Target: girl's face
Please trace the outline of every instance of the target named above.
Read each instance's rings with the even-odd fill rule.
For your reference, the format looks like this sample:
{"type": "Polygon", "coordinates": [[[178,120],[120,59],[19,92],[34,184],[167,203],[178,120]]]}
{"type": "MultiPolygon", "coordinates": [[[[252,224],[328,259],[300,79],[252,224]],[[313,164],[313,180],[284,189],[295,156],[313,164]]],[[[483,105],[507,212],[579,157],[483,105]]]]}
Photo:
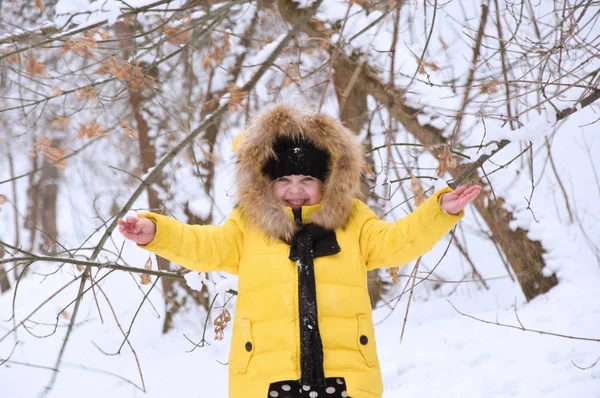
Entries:
{"type": "Polygon", "coordinates": [[[286,206],[296,209],[305,206],[314,205],[320,202],[322,194],[323,182],[316,178],[310,176],[300,175],[292,175],[281,177],[274,182],[274,188],[275,196],[284,202],[286,206]]]}

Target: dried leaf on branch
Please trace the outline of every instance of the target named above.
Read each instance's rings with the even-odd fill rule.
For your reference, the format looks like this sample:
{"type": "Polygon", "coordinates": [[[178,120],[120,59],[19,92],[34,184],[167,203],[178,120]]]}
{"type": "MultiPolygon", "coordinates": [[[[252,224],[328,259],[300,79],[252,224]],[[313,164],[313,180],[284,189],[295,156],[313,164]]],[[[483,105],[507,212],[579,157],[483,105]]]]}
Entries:
{"type": "MultiPolygon", "coordinates": [[[[143,273],[142,273],[140,277],[141,279],[141,284],[144,285],[148,285],[151,281],[151,279],[150,275],[143,273]]],[[[153,268],[152,267],[151,258],[149,257],[144,266],[144,270],[145,269],[149,270],[153,268]]]]}
{"type": "MultiPolygon", "coordinates": [[[[9,64],[16,64],[20,63],[21,59],[20,53],[15,53],[8,56],[3,61],[9,64]]],[[[5,49],[0,52],[1,55],[11,54],[14,51],[10,49],[5,49]]]]}
{"type": "Polygon", "coordinates": [[[228,86],[228,90],[230,97],[228,104],[228,109],[230,113],[235,113],[241,105],[246,96],[248,94],[239,87],[232,84],[228,86]]]}
{"type": "Polygon", "coordinates": [[[229,53],[231,50],[231,45],[229,40],[230,36],[228,33],[225,33],[223,39],[224,42],[223,49],[225,53],[229,53]]]}
{"type": "Polygon", "coordinates": [[[144,71],[142,67],[142,61],[138,60],[135,64],[130,63],[124,60],[120,60],[112,58],[101,63],[99,68],[94,72],[97,74],[109,74],[119,80],[127,83],[133,91],[140,91],[148,89],[154,89],[157,83],[155,79],[149,74],[144,71]]]}
{"type": "Polygon", "coordinates": [[[300,77],[300,76],[295,65],[290,65],[287,70],[286,79],[284,82],[284,86],[288,86],[293,83],[298,81],[300,77]]]}
{"type": "Polygon", "coordinates": [[[8,202],[8,197],[5,195],[4,194],[0,194],[0,205],[2,205],[8,202]]]}
{"type": "Polygon", "coordinates": [[[63,94],[63,91],[60,89],[56,87],[52,87],[52,88],[50,96],[53,97],[59,96],[63,94]]]}
{"type": "Polygon", "coordinates": [[[497,92],[498,92],[498,82],[493,80],[486,80],[481,83],[480,91],[484,94],[493,94],[497,92]]]}
{"type": "Polygon", "coordinates": [[[418,65],[418,73],[421,74],[426,74],[426,70],[425,67],[429,68],[432,71],[436,71],[440,70],[440,67],[436,64],[437,63],[424,61],[418,58],[417,57],[418,65]]]}
{"type": "Polygon", "coordinates": [[[45,6],[43,4],[41,0],[35,0],[35,6],[38,10],[43,11],[45,10],[45,6]]]}
{"type": "Polygon", "coordinates": [[[63,117],[58,117],[51,122],[51,127],[55,128],[66,127],[69,125],[69,118],[63,117]]]}
{"type": "Polygon", "coordinates": [[[227,326],[228,322],[232,319],[231,318],[230,314],[227,309],[223,309],[225,310],[214,320],[215,329],[214,327],[215,335],[215,340],[222,340],[224,336],[224,330],[227,326]]]}
{"type": "Polygon", "coordinates": [[[169,37],[168,42],[175,45],[183,44],[189,40],[190,36],[190,30],[185,30],[186,28],[185,26],[181,26],[175,27],[166,25],[162,30],[165,35],[169,37]]]}
{"type": "Polygon", "coordinates": [[[398,274],[399,268],[400,267],[391,267],[387,269],[388,274],[391,276],[393,284],[397,284],[399,280],[398,274]]]}
{"type": "Polygon", "coordinates": [[[416,206],[418,206],[424,202],[424,191],[423,187],[421,183],[415,176],[411,174],[411,190],[414,196],[414,202],[416,206]]]}
{"type": "Polygon", "coordinates": [[[106,131],[102,129],[100,125],[96,121],[92,121],[92,122],[81,126],[77,136],[78,140],[86,137],[91,138],[99,137],[103,137],[107,135],[106,131]]]}
{"type": "Polygon", "coordinates": [[[213,41],[211,46],[205,55],[202,59],[202,66],[206,68],[217,65],[220,65],[223,61],[225,54],[231,51],[231,45],[229,41],[229,34],[225,34],[223,40],[225,41],[221,47],[216,41],[213,41]]]}
{"type": "Polygon", "coordinates": [[[448,168],[452,168],[456,167],[456,160],[453,156],[450,148],[448,145],[444,145],[441,153],[437,156],[439,160],[438,166],[436,172],[437,176],[439,177],[443,176],[446,172],[448,168]]]}
{"type": "Polygon", "coordinates": [[[46,66],[42,63],[38,62],[36,57],[34,53],[30,51],[27,58],[26,67],[26,72],[32,75],[47,76],[46,71],[46,66]]]}
{"type": "Polygon", "coordinates": [[[97,98],[97,94],[94,90],[93,88],[88,86],[82,89],[80,89],[76,90],[76,102],[80,102],[84,100],[89,100],[93,101],[97,98]]]}
{"type": "Polygon", "coordinates": [[[52,147],[51,142],[49,138],[44,136],[37,139],[34,145],[35,152],[43,156],[47,159],[50,164],[58,169],[64,169],[66,166],[66,162],[61,159],[65,157],[66,149],[61,149],[52,147]]]}
{"type": "Polygon", "coordinates": [[[126,120],[122,120],[120,124],[121,129],[125,132],[125,134],[131,138],[132,139],[136,139],[138,138],[134,131],[126,120]]]}
{"type": "Polygon", "coordinates": [[[446,42],[445,42],[441,36],[440,35],[439,40],[441,45],[444,51],[447,51],[449,47],[448,46],[446,42]]]}
{"type": "Polygon", "coordinates": [[[97,48],[97,41],[93,38],[94,32],[85,32],[82,37],[74,38],[69,38],[65,43],[61,50],[61,53],[65,53],[69,51],[69,50],[86,58],[93,58],[93,54],[91,50],[97,48]]]}

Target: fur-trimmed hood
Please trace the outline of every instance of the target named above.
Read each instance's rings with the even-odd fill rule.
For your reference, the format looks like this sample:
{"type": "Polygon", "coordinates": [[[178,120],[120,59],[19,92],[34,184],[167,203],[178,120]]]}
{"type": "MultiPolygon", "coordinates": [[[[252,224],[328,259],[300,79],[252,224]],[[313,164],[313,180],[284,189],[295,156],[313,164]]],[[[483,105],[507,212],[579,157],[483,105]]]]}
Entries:
{"type": "Polygon", "coordinates": [[[257,226],[269,236],[289,242],[294,234],[296,226],[282,202],[274,196],[273,181],[261,173],[262,168],[269,159],[275,156],[273,146],[278,137],[307,140],[317,147],[330,153],[329,175],[324,184],[322,198],[318,210],[312,213],[308,221],[324,228],[334,230],[345,226],[351,216],[353,199],[362,197],[363,177],[367,170],[367,166],[364,155],[355,135],[338,121],[327,115],[314,113],[287,105],[277,105],[264,112],[234,139],[234,150],[238,160],[236,167],[237,196],[239,209],[249,222],[257,226]]]}

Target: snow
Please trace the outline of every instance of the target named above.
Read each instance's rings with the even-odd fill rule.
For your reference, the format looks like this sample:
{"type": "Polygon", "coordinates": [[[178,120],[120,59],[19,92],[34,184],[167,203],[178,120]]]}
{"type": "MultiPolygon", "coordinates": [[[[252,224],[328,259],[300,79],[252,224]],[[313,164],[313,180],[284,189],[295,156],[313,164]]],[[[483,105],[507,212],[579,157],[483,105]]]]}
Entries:
{"type": "Polygon", "coordinates": [[[186,274],[185,273],[184,277],[189,287],[195,290],[200,291],[202,288],[204,284],[205,279],[200,273],[194,272],[190,272],[186,274]]]}
{"type": "Polygon", "coordinates": [[[501,127],[496,124],[493,124],[497,128],[488,129],[486,136],[487,141],[497,140],[498,141],[505,139],[512,141],[529,141],[537,143],[543,142],[545,136],[550,135],[556,122],[556,115],[550,112],[543,112],[543,113],[532,118],[526,122],[526,124],[517,130],[513,131],[507,126],[501,127]]]}
{"type": "Polygon", "coordinates": [[[300,9],[301,8],[307,8],[311,6],[316,1],[314,0],[293,0],[293,2],[298,3],[300,9]]]}

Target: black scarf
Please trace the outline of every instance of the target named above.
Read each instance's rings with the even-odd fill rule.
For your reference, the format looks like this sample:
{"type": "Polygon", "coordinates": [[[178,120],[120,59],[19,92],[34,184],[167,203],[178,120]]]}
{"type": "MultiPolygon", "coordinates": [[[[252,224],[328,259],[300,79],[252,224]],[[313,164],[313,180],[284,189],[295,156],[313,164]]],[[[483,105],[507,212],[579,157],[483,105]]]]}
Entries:
{"type": "Polygon", "coordinates": [[[301,369],[301,383],[305,385],[325,387],[325,380],[323,362],[323,347],[319,330],[317,309],[315,276],[313,258],[331,255],[338,253],[342,250],[337,242],[335,232],[313,224],[302,224],[301,209],[293,209],[294,217],[298,228],[290,243],[290,260],[297,262],[298,268],[299,294],[298,300],[300,321],[301,369]]]}

